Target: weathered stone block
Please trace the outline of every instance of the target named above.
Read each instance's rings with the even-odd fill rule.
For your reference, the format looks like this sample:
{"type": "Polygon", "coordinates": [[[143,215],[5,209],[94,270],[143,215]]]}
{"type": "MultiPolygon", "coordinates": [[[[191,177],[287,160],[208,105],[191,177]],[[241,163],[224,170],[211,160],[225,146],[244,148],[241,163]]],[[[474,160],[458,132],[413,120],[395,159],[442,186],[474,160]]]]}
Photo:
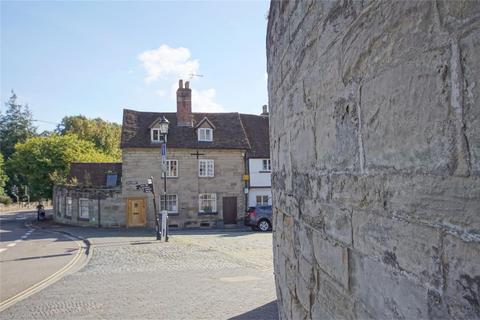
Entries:
{"type": "Polygon", "coordinates": [[[445,285],[446,289],[445,295],[443,303],[447,305],[450,314],[460,318],[471,319],[480,318],[480,246],[478,242],[465,242],[455,236],[447,235],[444,241],[444,264],[446,281],[445,285]]]}
{"type": "Polygon", "coordinates": [[[441,246],[440,231],[431,227],[427,227],[416,224],[384,217],[371,213],[363,211],[354,211],[353,216],[353,237],[356,250],[367,256],[374,257],[389,265],[395,269],[413,274],[423,281],[430,283],[431,286],[440,289],[442,285],[440,269],[441,257],[441,246]]]}
{"type": "Polygon", "coordinates": [[[449,118],[448,97],[447,93],[448,87],[444,66],[448,64],[448,58],[442,58],[442,53],[438,52],[430,57],[388,69],[364,84],[362,88],[362,104],[363,142],[365,153],[365,164],[367,168],[394,168],[398,170],[414,170],[426,172],[443,172],[452,167],[452,155],[451,150],[454,143],[452,125],[449,118]]]}
{"type": "Polygon", "coordinates": [[[480,176],[480,110],[479,106],[480,96],[480,80],[477,78],[480,73],[480,57],[478,53],[480,50],[480,34],[476,33],[471,33],[461,40],[460,47],[462,65],[462,69],[464,73],[464,84],[463,93],[465,109],[464,113],[465,129],[465,138],[467,139],[469,148],[472,173],[480,176]]]}
{"type": "Polygon", "coordinates": [[[355,254],[351,256],[352,266],[352,280],[351,284],[353,295],[362,301],[375,318],[380,319],[423,319],[428,317],[428,301],[427,290],[414,281],[399,273],[393,271],[392,267],[369,258],[359,256],[355,254]]]}
{"type": "Polygon", "coordinates": [[[319,232],[315,231],[313,234],[313,243],[314,255],[317,263],[320,268],[338,282],[345,288],[349,288],[349,277],[348,254],[348,249],[337,244],[331,242],[319,232]]]}

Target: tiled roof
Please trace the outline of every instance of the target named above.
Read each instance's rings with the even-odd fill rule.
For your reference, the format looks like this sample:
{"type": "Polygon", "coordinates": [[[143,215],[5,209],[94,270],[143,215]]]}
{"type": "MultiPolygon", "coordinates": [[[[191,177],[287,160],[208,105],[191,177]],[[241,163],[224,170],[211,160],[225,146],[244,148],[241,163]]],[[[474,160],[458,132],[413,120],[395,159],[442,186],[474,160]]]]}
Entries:
{"type": "Polygon", "coordinates": [[[270,158],[269,131],[269,121],[268,116],[261,116],[245,114],[240,114],[240,117],[249,141],[250,143],[250,148],[247,153],[247,158],[270,158]]]}
{"type": "Polygon", "coordinates": [[[117,185],[119,185],[121,180],[122,172],[122,163],[89,163],[77,162],[71,164],[70,170],[68,178],[69,180],[75,176],[79,185],[86,185],[98,187],[106,186],[107,182],[107,173],[117,173],[117,185]]]}
{"type": "Polygon", "coordinates": [[[160,148],[159,144],[151,142],[149,127],[155,120],[162,116],[166,117],[170,123],[169,128],[167,145],[171,148],[191,148],[214,149],[251,149],[244,130],[238,113],[192,113],[193,119],[193,127],[189,127],[177,126],[176,113],[141,112],[132,110],[124,109],[121,142],[121,148],[137,147],[146,148],[160,148]],[[194,127],[206,117],[215,127],[212,142],[199,142],[194,127]]]}

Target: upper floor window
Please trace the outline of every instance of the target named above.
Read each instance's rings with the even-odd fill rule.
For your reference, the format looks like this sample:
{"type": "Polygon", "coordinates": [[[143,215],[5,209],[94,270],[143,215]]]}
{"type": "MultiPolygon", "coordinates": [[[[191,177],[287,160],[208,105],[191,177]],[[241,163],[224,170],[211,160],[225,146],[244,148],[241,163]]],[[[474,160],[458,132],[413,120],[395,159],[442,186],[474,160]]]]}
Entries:
{"type": "Polygon", "coordinates": [[[270,159],[263,159],[262,164],[262,170],[265,171],[271,171],[271,163],[270,159]]]}
{"type": "Polygon", "coordinates": [[[198,128],[198,141],[213,141],[213,129],[209,128],[198,128]]]}
{"type": "Polygon", "coordinates": [[[214,175],[214,160],[208,160],[202,159],[200,160],[199,161],[199,177],[213,177],[214,175]]]}
{"type": "Polygon", "coordinates": [[[167,177],[178,177],[178,161],[176,160],[167,160],[167,177]]]}
{"type": "Polygon", "coordinates": [[[157,143],[165,143],[166,141],[166,139],[165,134],[163,134],[161,133],[159,128],[152,128],[151,131],[151,141],[157,143]]]}

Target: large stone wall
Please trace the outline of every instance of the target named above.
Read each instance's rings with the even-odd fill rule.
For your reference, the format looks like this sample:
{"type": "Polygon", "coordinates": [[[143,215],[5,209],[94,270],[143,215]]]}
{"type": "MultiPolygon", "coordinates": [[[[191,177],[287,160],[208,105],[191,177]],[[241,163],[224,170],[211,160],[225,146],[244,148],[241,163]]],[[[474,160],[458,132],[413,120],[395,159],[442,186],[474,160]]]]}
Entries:
{"type": "Polygon", "coordinates": [[[274,263],[280,314],[282,319],[369,319],[403,319],[480,318],[480,1],[306,1],[271,1],[267,37],[268,78],[274,212],[274,263]]]}

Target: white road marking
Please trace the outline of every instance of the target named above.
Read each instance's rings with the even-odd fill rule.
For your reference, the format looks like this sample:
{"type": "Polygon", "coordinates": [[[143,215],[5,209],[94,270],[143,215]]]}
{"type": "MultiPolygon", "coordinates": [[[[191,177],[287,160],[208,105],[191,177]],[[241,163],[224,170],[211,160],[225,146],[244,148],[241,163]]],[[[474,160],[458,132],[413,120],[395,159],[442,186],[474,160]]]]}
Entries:
{"type": "Polygon", "coordinates": [[[27,236],[22,236],[21,239],[27,239],[27,236]]]}
{"type": "Polygon", "coordinates": [[[14,243],[11,243],[6,246],[8,247],[12,247],[16,245],[15,241],[14,243]]]}
{"type": "Polygon", "coordinates": [[[16,220],[24,220],[27,218],[25,217],[16,217],[16,220]]]}
{"type": "Polygon", "coordinates": [[[23,241],[20,239],[18,239],[14,241],[17,243],[23,241]]]}
{"type": "Polygon", "coordinates": [[[0,253],[5,251],[8,249],[4,248],[0,248],[0,253]]]}

